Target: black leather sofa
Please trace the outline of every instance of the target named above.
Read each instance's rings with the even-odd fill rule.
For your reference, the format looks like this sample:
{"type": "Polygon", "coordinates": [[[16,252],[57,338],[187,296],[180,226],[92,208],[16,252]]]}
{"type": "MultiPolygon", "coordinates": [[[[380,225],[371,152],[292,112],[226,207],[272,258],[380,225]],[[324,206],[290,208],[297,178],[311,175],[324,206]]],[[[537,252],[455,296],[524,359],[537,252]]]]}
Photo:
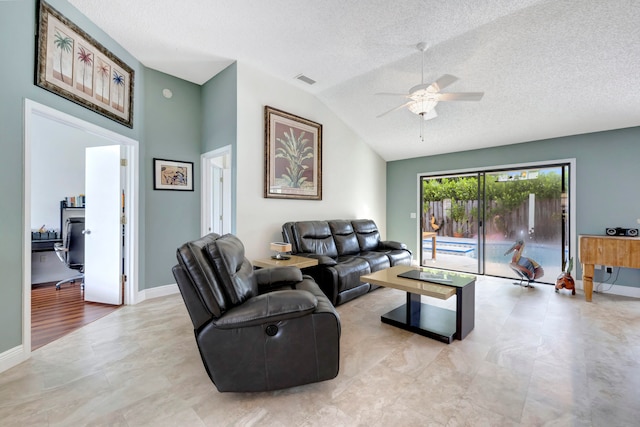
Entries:
{"type": "Polygon", "coordinates": [[[306,268],[303,271],[313,277],[323,291],[335,306],[353,299],[377,288],[378,286],[360,282],[360,276],[396,265],[410,265],[412,256],[405,244],[393,241],[381,241],[379,230],[374,221],[369,219],[356,219],[352,220],[333,220],[286,222],[282,228],[283,239],[292,245],[292,254],[318,259],[318,266],[306,268]]]}
{"type": "Polygon", "coordinates": [[[275,390],[336,378],[339,367],[340,320],[336,310],[311,277],[303,275],[299,268],[291,267],[278,267],[255,270],[245,257],[243,244],[233,235],[210,234],[200,239],[186,243],[177,250],[178,265],[173,267],[173,272],[194,327],[195,337],[203,363],[210,378],[220,392],[245,392],[275,390]]]}

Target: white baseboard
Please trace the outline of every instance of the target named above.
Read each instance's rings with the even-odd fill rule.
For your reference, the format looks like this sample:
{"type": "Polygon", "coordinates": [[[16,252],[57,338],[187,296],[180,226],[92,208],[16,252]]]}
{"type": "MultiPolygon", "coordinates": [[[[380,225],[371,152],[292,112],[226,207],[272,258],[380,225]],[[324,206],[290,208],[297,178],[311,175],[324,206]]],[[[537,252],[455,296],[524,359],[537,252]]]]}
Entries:
{"type": "Polygon", "coordinates": [[[19,364],[28,359],[28,354],[25,354],[24,350],[23,345],[19,345],[0,354],[0,373],[1,373],[19,364]]]}
{"type": "Polygon", "coordinates": [[[179,293],[179,289],[177,284],[171,284],[145,289],[138,292],[134,304],[137,304],[149,299],[157,298],[178,293],[179,293]]]}
{"type": "Polygon", "coordinates": [[[640,298],[640,288],[636,287],[629,286],[613,285],[605,283],[600,284],[594,282],[594,293],[612,294],[616,295],[629,297],[640,298]]]}
{"type": "MultiPolygon", "coordinates": [[[[606,283],[593,282],[593,287],[594,293],[610,294],[636,298],[640,298],[640,287],[630,286],[617,285],[613,285],[606,283]]],[[[584,290],[583,281],[581,280],[576,280],[576,288],[584,290]]]]}

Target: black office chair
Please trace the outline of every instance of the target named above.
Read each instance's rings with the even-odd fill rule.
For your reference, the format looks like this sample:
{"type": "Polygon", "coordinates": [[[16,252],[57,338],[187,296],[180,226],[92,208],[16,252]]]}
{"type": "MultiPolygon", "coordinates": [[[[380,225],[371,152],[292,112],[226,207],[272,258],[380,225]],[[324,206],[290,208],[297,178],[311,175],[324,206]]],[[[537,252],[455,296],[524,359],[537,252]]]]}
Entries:
{"type": "Polygon", "coordinates": [[[56,290],[59,290],[62,284],[67,283],[74,283],[81,280],[83,290],[84,288],[84,240],[85,218],[81,217],[71,217],[66,219],[64,226],[62,238],[63,242],[54,244],[54,249],[59,259],[69,268],[81,272],[78,275],[61,281],[56,284],[56,290]]]}

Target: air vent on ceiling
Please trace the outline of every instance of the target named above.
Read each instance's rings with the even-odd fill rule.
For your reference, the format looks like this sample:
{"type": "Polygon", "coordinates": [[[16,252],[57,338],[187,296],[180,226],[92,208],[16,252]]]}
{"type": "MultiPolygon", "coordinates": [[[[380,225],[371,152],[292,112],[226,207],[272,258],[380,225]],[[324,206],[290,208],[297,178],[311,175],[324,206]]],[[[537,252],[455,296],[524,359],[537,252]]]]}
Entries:
{"type": "Polygon", "coordinates": [[[295,78],[310,85],[312,85],[316,83],[316,81],[308,77],[303,74],[300,74],[295,77],[295,78]]]}

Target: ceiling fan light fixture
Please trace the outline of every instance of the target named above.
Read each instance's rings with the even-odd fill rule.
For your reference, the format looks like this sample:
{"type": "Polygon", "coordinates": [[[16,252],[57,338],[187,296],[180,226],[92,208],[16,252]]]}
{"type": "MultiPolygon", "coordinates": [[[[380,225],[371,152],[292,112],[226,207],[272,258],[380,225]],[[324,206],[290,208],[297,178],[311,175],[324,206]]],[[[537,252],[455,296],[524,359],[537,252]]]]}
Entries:
{"type": "Polygon", "coordinates": [[[411,103],[406,107],[415,114],[423,116],[431,111],[438,104],[438,100],[434,99],[423,99],[421,100],[417,100],[411,103]]]}

